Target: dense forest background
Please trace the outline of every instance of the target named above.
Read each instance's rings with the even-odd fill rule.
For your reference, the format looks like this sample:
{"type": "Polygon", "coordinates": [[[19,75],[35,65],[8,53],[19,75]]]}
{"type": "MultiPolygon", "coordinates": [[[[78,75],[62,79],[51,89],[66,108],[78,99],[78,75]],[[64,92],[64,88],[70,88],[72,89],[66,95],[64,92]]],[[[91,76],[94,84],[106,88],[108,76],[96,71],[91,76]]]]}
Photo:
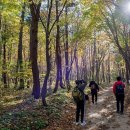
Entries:
{"type": "MultiPolygon", "coordinates": [[[[95,80],[99,84],[101,92],[106,87],[110,88],[112,84],[116,79],[116,77],[120,75],[128,86],[130,82],[130,5],[129,0],[1,0],[0,3],[0,99],[1,97],[0,106],[0,129],[3,130],[38,130],[45,128],[49,125],[48,130],[63,130],[63,128],[67,130],[74,127],[69,121],[74,120],[74,105],[72,102],[71,90],[75,87],[75,80],[80,79],[84,79],[88,85],[91,80],[95,80]],[[58,123],[58,118],[61,118],[60,123],[58,123]],[[62,124],[65,127],[56,126],[62,124]]],[[[112,104],[111,102],[113,99],[109,93],[101,94],[102,101],[112,104]],[[109,96],[105,99],[105,94],[109,96]]],[[[94,110],[98,112],[103,108],[107,108],[106,103],[103,103],[94,110]]],[[[130,103],[129,97],[127,97],[125,102],[130,103]]],[[[114,110],[109,110],[108,115],[112,112],[114,110]]],[[[106,129],[106,127],[101,126],[102,130],[106,129]]],[[[90,117],[92,116],[90,112],[90,117]]]]}
{"type": "MultiPolygon", "coordinates": [[[[26,95],[29,89],[29,95],[32,95],[36,102],[41,99],[43,106],[47,106],[50,102],[48,101],[47,96],[56,94],[59,90],[69,94],[75,85],[75,80],[80,79],[84,79],[88,84],[91,80],[95,80],[100,86],[108,86],[116,80],[116,77],[120,75],[128,85],[130,82],[130,7],[129,0],[57,0],[1,0],[0,3],[0,96],[1,100],[5,96],[10,96],[6,100],[12,96],[13,96],[14,92],[20,95],[24,93],[26,95]]],[[[62,94],[62,99],[60,103],[66,98],[62,94]]],[[[0,106],[0,108],[6,108],[6,106],[0,106]]],[[[19,100],[19,95],[15,97],[19,100]]],[[[3,105],[3,100],[0,101],[3,105]]]]}
{"type": "Polygon", "coordinates": [[[9,0],[6,1],[2,0],[0,6],[0,28],[1,32],[0,47],[0,71],[1,79],[0,81],[1,87],[8,88],[23,89],[26,87],[33,87],[33,94],[35,99],[39,98],[41,93],[44,106],[46,103],[45,99],[47,92],[57,92],[58,88],[64,88],[71,89],[71,82],[77,79],[83,79],[87,81],[94,80],[99,84],[113,81],[117,75],[120,75],[128,81],[130,78],[130,30],[130,25],[129,13],[123,6],[128,1],[106,1],[98,0],[100,1],[70,0],[45,0],[41,1],[37,0],[13,1],[9,0]]]}

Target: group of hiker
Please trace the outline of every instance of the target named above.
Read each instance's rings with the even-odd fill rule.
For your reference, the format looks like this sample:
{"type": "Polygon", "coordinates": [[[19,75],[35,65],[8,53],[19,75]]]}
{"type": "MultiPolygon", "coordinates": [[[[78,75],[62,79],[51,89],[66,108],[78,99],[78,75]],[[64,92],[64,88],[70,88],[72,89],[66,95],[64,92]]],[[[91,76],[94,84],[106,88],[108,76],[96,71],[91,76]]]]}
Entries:
{"type": "MultiPolygon", "coordinates": [[[[88,101],[90,100],[88,94],[84,94],[86,93],[84,91],[87,84],[86,81],[82,80],[76,80],[76,82],[75,80],[76,86],[72,92],[72,95],[76,105],[76,120],[75,124],[77,125],[81,124],[81,126],[87,125],[86,124],[86,123],[84,119],[85,108],[85,104],[88,99],[88,101]],[[81,114],[81,120],[79,119],[80,117],[81,114]]],[[[122,80],[120,76],[119,77],[118,75],[117,80],[114,84],[112,88],[113,88],[113,92],[115,96],[116,100],[117,113],[123,114],[124,108],[124,98],[125,96],[124,91],[125,85],[122,81],[122,80]]],[[[94,81],[90,81],[89,86],[91,90],[91,96],[92,104],[97,104],[97,103],[99,88],[98,84],[94,81]]]]}

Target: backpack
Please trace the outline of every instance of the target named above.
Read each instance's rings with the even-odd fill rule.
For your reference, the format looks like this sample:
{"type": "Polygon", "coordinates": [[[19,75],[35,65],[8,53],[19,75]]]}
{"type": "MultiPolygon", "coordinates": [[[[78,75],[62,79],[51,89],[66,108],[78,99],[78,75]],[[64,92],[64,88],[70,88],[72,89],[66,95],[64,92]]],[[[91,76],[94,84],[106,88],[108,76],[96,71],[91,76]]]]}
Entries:
{"type": "Polygon", "coordinates": [[[91,90],[97,89],[96,88],[95,84],[92,84],[91,86],[91,90]]]}
{"type": "Polygon", "coordinates": [[[72,96],[75,102],[77,103],[84,100],[84,95],[83,91],[78,88],[78,86],[76,86],[72,92],[72,96]]]}
{"type": "Polygon", "coordinates": [[[122,84],[120,84],[116,86],[116,94],[119,95],[123,95],[124,93],[124,88],[122,84]]]}

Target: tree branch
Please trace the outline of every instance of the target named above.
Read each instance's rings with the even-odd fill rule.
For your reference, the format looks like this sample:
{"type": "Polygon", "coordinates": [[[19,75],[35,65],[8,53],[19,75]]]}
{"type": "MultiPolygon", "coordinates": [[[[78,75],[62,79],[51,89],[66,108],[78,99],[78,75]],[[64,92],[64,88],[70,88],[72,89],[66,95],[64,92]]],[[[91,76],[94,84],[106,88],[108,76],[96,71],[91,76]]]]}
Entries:
{"type": "MultiPolygon", "coordinates": [[[[35,15],[37,15],[37,9],[35,3],[34,4],[33,0],[32,1],[33,7],[34,7],[35,15]]],[[[43,21],[40,15],[39,14],[39,18],[45,30],[46,33],[46,26],[45,26],[43,21]]],[[[38,6],[42,5],[41,4],[41,1],[40,0],[38,6]]]]}
{"type": "MultiPolygon", "coordinates": [[[[58,16],[58,18],[59,18],[63,11],[63,9],[64,9],[67,2],[67,0],[64,2],[64,4],[58,16]]],[[[50,34],[52,30],[57,21],[57,18],[52,25],[49,32],[50,34]]]]}

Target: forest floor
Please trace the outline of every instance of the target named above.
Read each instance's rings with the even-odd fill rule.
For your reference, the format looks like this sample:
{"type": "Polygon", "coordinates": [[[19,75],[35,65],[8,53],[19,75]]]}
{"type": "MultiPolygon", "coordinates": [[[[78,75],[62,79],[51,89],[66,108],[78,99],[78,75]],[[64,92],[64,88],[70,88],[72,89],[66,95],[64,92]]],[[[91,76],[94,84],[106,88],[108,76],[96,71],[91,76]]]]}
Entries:
{"type": "MultiPolygon", "coordinates": [[[[86,103],[86,110],[85,119],[87,124],[84,126],[79,126],[81,125],[76,126],[74,123],[75,119],[75,104],[74,104],[71,96],[71,92],[69,93],[68,93],[64,90],[62,90],[56,94],[47,97],[48,106],[47,107],[43,107],[39,101],[39,103],[34,101],[33,100],[29,94],[27,90],[16,92],[15,91],[15,95],[12,91],[7,97],[7,95],[3,96],[5,98],[1,98],[0,105],[0,130],[126,130],[130,129],[130,95],[128,91],[127,92],[125,100],[125,110],[123,115],[117,114],[116,111],[116,103],[115,98],[112,92],[112,87],[108,87],[101,90],[98,95],[98,103],[96,104],[86,103]]],[[[90,99],[91,101],[91,96],[90,99]]]]}

